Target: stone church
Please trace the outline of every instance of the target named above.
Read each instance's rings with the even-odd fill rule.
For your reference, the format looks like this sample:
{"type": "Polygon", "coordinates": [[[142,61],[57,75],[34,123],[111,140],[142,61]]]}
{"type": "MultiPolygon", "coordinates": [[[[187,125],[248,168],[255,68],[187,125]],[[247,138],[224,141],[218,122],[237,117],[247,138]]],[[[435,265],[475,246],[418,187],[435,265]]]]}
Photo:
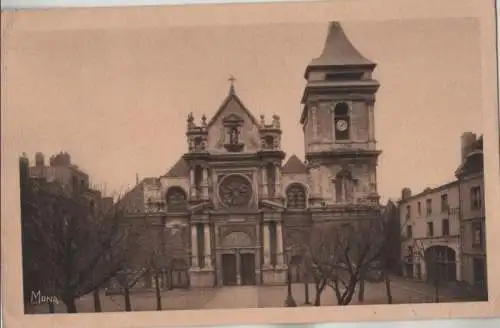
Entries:
{"type": "Polygon", "coordinates": [[[147,178],[137,184],[122,200],[140,204],[128,213],[131,218],[140,219],[146,215],[162,229],[169,251],[172,271],[170,279],[173,287],[201,287],[229,285],[260,285],[285,283],[289,264],[294,281],[303,279],[298,269],[311,227],[329,220],[352,220],[372,217],[380,212],[376,175],[377,159],[380,153],[376,146],[374,126],[374,103],[379,84],[371,75],[377,65],[363,56],[351,43],[339,23],[333,21],[329,26],[326,42],[322,53],[307,65],[304,75],[306,82],[302,98],[303,109],[300,121],[305,144],[305,162],[292,154],[285,163],[285,154],[281,148],[283,134],[278,116],[256,118],[239,97],[232,82],[228,94],[210,119],[204,116],[197,119],[189,113],[186,127],[187,151],[165,175],[158,178],[147,178]]]}

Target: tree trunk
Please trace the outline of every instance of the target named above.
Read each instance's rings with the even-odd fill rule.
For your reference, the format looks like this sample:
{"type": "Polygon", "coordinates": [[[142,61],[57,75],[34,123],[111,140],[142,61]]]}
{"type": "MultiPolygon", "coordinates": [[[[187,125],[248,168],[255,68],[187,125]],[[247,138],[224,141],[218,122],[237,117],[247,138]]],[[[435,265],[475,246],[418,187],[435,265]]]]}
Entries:
{"type": "Polygon", "coordinates": [[[309,295],[309,285],[307,279],[306,282],[304,284],[305,301],[305,304],[310,304],[309,295]]]}
{"type": "Polygon", "coordinates": [[[156,295],[157,307],[157,311],[161,311],[162,310],[162,306],[161,293],[159,281],[159,276],[157,272],[155,275],[156,295]]]}
{"type": "Polygon", "coordinates": [[[338,305],[348,305],[351,303],[353,295],[354,295],[356,283],[354,286],[348,286],[347,290],[345,291],[344,292],[338,300],[338,305]]]}
{"type": "Polygon", "coordinates": [[[386,289],[387,301],[388,304],[392,304],[393,302],[392,296],[391,285],[389,275],[387,272],[384,272],[385,284],[386,289]]]}
{"type": "Polygon", "coordinates": [[[130,296],[130,291],[128,287],[126,287],[124,288],[125,306],[125,311],[127,312],[131,312],[132,310],[130,296]]]}
{"type": "MultiPolygon", "coordinates": [[[[360,279],[359,282],[359,287],[358,300],[361,304],[362,303],[364,302],[364,298],[365,284],[364,274],[362,274],[360,279]]],[[[354,289],[355,291],[355,288],[354,289]]]]}
{"type": "Polygon", "coordinates": [[[100,290],[101,289],[97,288],[93,291],[94,309],[95,313],[102,312],[102,310],[100,298],[100,290]]]}
{"type": "Polygon", "coordinates": [[[326,285],[326,283],[322,282],[316,282],[315,285],[316,293],[314,305],[317,306],[321,306],[321,295],[326,285]]]}
{"type": "Polygon", "coordinates": [[[67,313],[77,313],[77,307],[76,309],[75,299],[73,298],[67,298],[63,300],[64,304],[65,304],[67,309],[67,313]]]}

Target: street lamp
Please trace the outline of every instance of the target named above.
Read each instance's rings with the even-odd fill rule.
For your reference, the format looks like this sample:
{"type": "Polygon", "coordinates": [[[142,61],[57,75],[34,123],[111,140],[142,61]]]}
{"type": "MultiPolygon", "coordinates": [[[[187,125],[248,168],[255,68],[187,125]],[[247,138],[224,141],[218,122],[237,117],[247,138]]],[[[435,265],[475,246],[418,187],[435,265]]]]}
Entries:
{"type": "Polygon", "coordinates": [[[304,259],[303,264],[303,268],[304,286],[305,300],[304,304],[306,304],[306,305],[310,304],[309,293],[309,269],[309,264],[306,259],[304,259]]]}
{"type": "Polygon", "coordinates": [[[290,266],[291,260],[290,256],[291,252],[291,248],[289,245],[286,249],[285,255],[286,259],[287,267],[287,297],[285,302],[285,306],[288,307],[295,307],[297,306],[292,294],[292,283],[290,266]]]}

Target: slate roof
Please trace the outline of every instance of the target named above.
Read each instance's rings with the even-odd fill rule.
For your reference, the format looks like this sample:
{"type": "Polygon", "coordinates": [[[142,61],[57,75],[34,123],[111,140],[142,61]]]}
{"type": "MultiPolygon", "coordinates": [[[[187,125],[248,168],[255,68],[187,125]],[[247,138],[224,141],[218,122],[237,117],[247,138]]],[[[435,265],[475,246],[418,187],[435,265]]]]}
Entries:
{"type": "Polygon", "coordinates": [[[339,22],[331,22],[329,26],[328,34],[322,54],[310,62],[309,67],[340,66],[375,66],[376,64],[362,55],[352,44],[347,37],[339,22]]]}
{"type": "Polygon", "coordinates": [[[164,176],[167,177],[188,177],[189,175],[189,168],[185,160],[181,157],[170,169],[164,176]]]}
{"type": "Polygon", "coordinates": [[[305,164],[294,154],[288,159],[282,170],[283,175],[284,174],[307,174],[307,168],[305,164]]]}

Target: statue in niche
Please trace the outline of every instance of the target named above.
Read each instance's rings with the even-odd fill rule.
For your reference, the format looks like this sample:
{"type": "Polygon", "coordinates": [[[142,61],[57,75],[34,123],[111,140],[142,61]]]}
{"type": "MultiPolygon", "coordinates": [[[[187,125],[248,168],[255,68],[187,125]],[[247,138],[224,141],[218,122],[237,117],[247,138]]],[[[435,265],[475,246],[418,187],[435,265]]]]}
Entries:
{"type": "Polygon", "coordinates": [[[229,142],[231,145],[235,145],[239,143],[239,132],[237,127],[231,127],[229,133],[229,138],[230,138],[229,142]]]}
{"type": "Polygon", "coordinates": [[[229,138],[229,142],[224,145],[224,146],[228,151],[233,152],[239,152],[243,150],[244,144],[240,141],[240,137],[241,131],[240,131],[238,126],[232,126],[228,128],[227,133],[227,134],[229,138]]]}
{"type": "Polygon", "coordinates": [[[357,180],[353,178],[351,172],[343,168],[336,176],[334,180],[335,188],[336,201],[339,203],[350,203],[354,201],[354,196],[355,188],[357,184],[357,180]]]}

